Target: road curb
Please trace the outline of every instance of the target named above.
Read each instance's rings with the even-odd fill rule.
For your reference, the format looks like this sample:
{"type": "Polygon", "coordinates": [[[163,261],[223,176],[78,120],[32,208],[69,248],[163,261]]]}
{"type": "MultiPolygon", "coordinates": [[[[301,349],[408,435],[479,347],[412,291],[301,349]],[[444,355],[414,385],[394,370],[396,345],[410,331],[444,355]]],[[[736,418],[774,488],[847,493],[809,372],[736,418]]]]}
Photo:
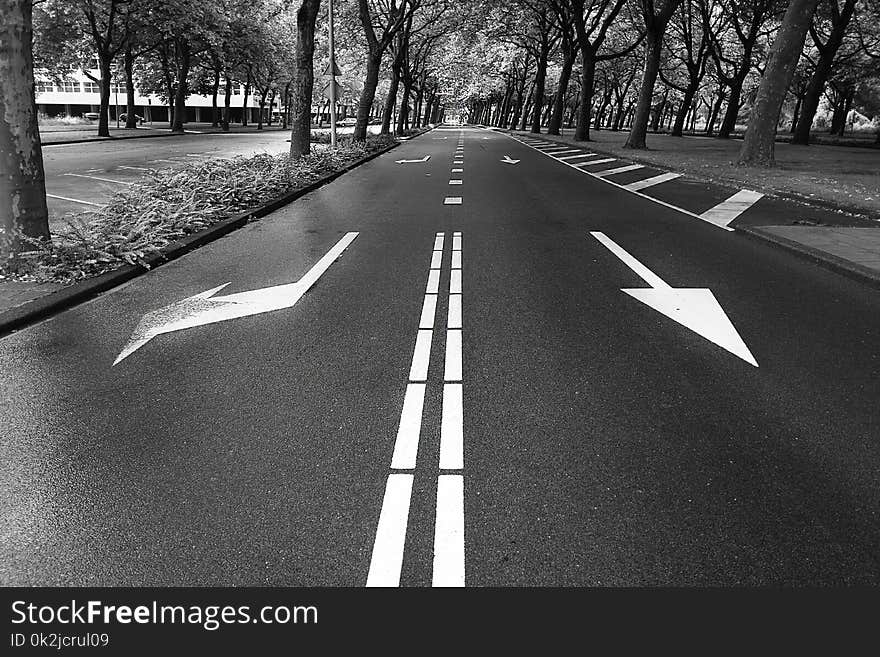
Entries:
{"type": "Polygon", "coordinates": [[[736,232],[754,240],[769,243],[803,259],[808,260],[822,267],[880,290],[880,273],[834,255],[777,235],[761,230],[762,227],[742,226],[736,228],[736,232]]]}
{"type": "Polygon", "coordinates": [[[144,258],[150,269],[137,265],[125,265],[114,270],[73,284],[60,290],[0,313],[0,338],[79,304],[177,258],[197,248],[220,238],[246,225],[252,220],[263,217],[334,180],[357,167],[399,146],[401,142],[394,142],[388,146],[367,155],[313,182],[270,200],[264,204],[248,211],[225,219],[203,230],[185,237],[163,248],[160,253],[144,258]]]}

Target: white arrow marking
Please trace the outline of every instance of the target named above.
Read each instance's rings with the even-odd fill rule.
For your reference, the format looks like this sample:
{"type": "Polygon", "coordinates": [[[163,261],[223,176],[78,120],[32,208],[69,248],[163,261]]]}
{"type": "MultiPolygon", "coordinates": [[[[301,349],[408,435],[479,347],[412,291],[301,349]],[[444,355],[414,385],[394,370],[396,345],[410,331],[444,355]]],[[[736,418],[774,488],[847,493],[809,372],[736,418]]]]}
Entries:
{"type": "Polygon", "coordinates": [[[648,284],[651,288],[621,289],[624,292],[756,367],[758,364],[709,288],[672,288],[622,248],[601,232],[590,232],[594,237],[605,246],[648,284]]]}
{"type": "Polygon", "coordinates": [[[406,163],[421,163],[425,162],[429,160],[431,156],[427,155],[422,158],[423,159],[409,160],[404,159],[398,160],[395,162],[399,164],[406,163]]]}
{"type": "Polygon", "coordinates": [[[509,155],[505,155],[505,159],[499,160],[504,163],[511,164],[516,164],[521,161],[517,159],[511,159],[509,155]]]}
{"type": "Polygon", "coordinates": [[[218,297],[213,296],[231,283],[227,283],[146,314],[139,322],[127,344],[114,361],[114,366],[133,353],[156,336],[189,328],[292,307],[310,288],[351,243],[358,236],[359,232],[349,232],[335,245],[297,282],[218,297]]]}

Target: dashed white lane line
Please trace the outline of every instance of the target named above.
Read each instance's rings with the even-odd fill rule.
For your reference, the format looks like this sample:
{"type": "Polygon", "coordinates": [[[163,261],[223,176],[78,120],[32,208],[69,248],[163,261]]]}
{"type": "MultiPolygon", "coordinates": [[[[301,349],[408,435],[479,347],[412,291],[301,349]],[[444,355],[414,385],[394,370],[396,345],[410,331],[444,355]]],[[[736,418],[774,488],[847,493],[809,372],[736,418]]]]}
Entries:
{"type": "Polygon", "coordinates": [[[435,251],[442,251],[444,244],[444,233],[438,233],[435,238],[433,249],[435,251]]]}
{"type": "Polygon", "coordinates": [[[578,163],[573,166],[579,167],[592,166],[594,165],[608,163],[616,161],[616,158],[601,158],[603,159],[589,161],[589,162],[578,163]]]}
{"type": "Polygon", "coordinates": [[[151,171],[152,169],[144,167],[140,167],[123,165],[120,165],[116,168],[128,170],[147,171],[151,171]]]}
{"type": "Polygon", "coordinates": [[[462,381],[462,332],[460,328],[447,330],[446,336],[446,346],[444,364],[444,380],[453,382],[462,381]]]}
{"type": "Polygon", "coordinates": [[[464,468],[463,457],[463,391],[461,383],[446,383],[443,390],[440,456],[439,466],[441,470],[460,470],[464,468]]]}
{"type": "Polygon", "coordinates": [[[452,269],[461,269],[461,251],[453,251],[452,256],[452,263],[451,265],[452,269]]]}
{"type": "Polygon", "coordinates": [[[593,157],[597,154],[590,152],[587,153],[582,153],[577,155],[573,155],[562,157],[556,159],[567,161],[587,157],[593,157]]]}
{"type": "Polygon", "coordinates": [[[603,177],[617,174],[640,169],[645,167],[640,164],[632,164],[597,172],[595,175],[599,177],[603,177]]]}
{"type": "Polygon", "coordinates": [[[423,303],[419,326],[420,329],[432,329],[434,324],[434,320],[436,309],[437,294],[426,294],[423,303]]]}
{"type": "Polygon", "coordinates": [[[448,317],[447,328],[452,329],[460,329],[462,326],[462,313],[461,294],[450,294],[449,298],[448,317]]]}
{"type": "Polygon", "coordinates": [[[568,154],[580,152],[579,149],[563,149],[555,151],[548,151],[555,157],[568,154]]]}
{"type": "Polygon", "coordinates": [[[97,207],[104,207],[100,204],[87,201],[46,193],[46,197],[51,198],[68,201],[80,204],[97,207]]]}
{"type": "Polygon", "coordinates": [[[453,234],[452,251],[461,251],[461,244],[462,240],[460,231],[453,234]]]}
{"type": "Polygon", "coordinates": [[[431,269],[429,273],[428,282],[426,288],[426,294],[437,294],[439,289],[440,270],[431,269]]]}
{"type": "Polygon", "coordinates": [[[446,197],[444,200],[444,205],[462,205],[462,197],[446,197]]]}
{"type": "Polygon", "coordinates": [[[627,190],[635,191],[643,189],[681,177],[682,174],[669,172],[651,177],[623,185],[627,190]]]}
{"type": "Polygon", "coordinates": [[[451,173],[463,173],[463,169],[461,168],[452,168],[451,171],[451,173]]]}
{"type": "Polygon", "coordinates": [[[433,332],[432,330],[425,330],[419,329],[413,355],[409,378],[412,381],[426,381],[428,372],[429,363],[433,332]]]}
{"type": "Polygon", "coordinates": [[[460,179],[450,179],[448,183],[450,185],[462,185],[463,181],[460,179]]]}
{"type": "Polygon", "coordinates": [[[397,470],[415,470],[421,427],[426,383],[409,383],[406,389],[396,441],[391,464],[391,468],[397,470]]]}
{"type": "Polygon", "coordinates": [[[65,173],[61,175],[68,176],[77,177],[96,180],[104,182],[119,184],[129,186],[131,186],[133,183],[100,177],[81,174],[71,173],[65,173]]]}
{"type": "Polygon", "coordinates": [[[462,281],[461,270],[453,270],[451,273],[450,282],[450,286],[449,290],[450,294],[462,294],[462,281]]]}
{"type": "Polygon", "coordinates": [[[367,587],[399,587],[408,518],[414,475],[395,473],[388,476],[383,502],[374,543],[371,562],[366,584],[367,587]]]}
{"type": "Polygon", "coordinates": [[[435,526],[433,574],[432,586],[437,587],[465,587],[465,570],[464,507],[463,474],[443,474],[438,477],[437,500],[437,512],[435,526]]]}
{"type": "Polygon", "coordinates": [[[726,228],[736,218],[764,196],[762,193],[757,192],[750,190],[742,189],[729,198],[701,214],[701,218],[720,227],[726,228]]]}

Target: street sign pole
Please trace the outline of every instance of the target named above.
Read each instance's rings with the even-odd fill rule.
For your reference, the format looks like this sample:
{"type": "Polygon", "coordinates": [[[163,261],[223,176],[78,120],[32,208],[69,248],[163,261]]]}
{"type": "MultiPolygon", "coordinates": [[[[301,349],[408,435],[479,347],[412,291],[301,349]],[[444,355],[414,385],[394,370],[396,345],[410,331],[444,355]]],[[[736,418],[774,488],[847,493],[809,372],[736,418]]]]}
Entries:
{"type": "Polygon", "coordinates": [[[330,106],[331,136],[331,146],[334,150],[337,145],[336,122],[337,122],[336,109],[336,90],[335,71],[336,73],[334,46],[333,6],[333,0],[329,0],[329,19],[328,23],[329,39],[329,48],[330,62],[329,66],[330,78],[330,94],[329,92],[330,106]]]}

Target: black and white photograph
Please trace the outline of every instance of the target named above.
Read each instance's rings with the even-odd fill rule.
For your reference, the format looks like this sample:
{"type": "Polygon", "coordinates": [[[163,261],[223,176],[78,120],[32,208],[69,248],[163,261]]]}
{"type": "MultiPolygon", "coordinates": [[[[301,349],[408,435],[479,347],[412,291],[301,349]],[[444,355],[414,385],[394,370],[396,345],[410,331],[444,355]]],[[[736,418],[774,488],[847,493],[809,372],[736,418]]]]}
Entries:
{"type": "Polygon", "coordinates": [[[132,654],[135,646],[163,649],[176,633],[244,654],[266,654],[253,641],[303,639],[320,628],[335,641],[380,618],[397,628],[503,627],[577,627],[590,612],[642,616],[631,604],[674,609],[677,599],[706,614],[718,598],[766,623],[749,600],[802,591],[833,593],[799,621],[805,633],[821,606],[843,608],[880,587],[880,0],[0,0],[0,576],[9,655],[31,649],[132,654]]]}

